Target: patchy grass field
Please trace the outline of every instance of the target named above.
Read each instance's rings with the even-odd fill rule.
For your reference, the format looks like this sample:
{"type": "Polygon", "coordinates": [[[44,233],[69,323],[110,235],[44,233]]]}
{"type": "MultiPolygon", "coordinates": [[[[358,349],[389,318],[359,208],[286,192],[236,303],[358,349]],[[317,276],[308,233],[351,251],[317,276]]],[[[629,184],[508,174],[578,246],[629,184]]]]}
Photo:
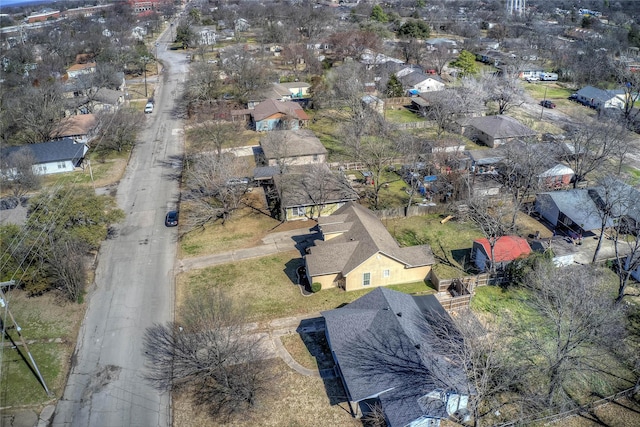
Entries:
{"type": "Polygon", "coordinates": [[[103,157],[93,153],[89,157],[91,168],[88,166],[83,170],[78,170],[71,172],[49,175],[45,175],[43,183],[44,186],[65,186],[71,184],[76,185],[102,187],[118,182],[124,173],[130,152],[127,151],[122,153],[112,152],[103,157]]]}
{"type": "Polygon", "coordinates": [[[218,221],[207,226],[203,229],[198,229],[185,235],[180,241],[179,254],[180,258],[198,256],[208,254],[213,254],[257,245],[267,232],[277,227],[281,222],[263,213],[250,208],[244,208],[234,213],[233,217],[224,223],[218,221]]]}
{"type": "MultiPolygon", "coordinates": [[[[297,285],[296,269],[303,264],[298,251],[292,251],[274,255],[217,266],[211,267],[181,275],[177,279],[176,302],[178,308],[189,294],[198,293],[213,288],[222,288],[229,297],[246,308],[248,316],[247,321],[266,321],[276,318],[293,316],[331,309],[358,298],[371,290],[345,292],[336,288],[324,290],[309,297],[302,296],[297,285]]],[[[390,288],[409,293],[432,292],[424,282],[410,284],[394,286],[390,288]]]]}
{"type": "MultiPolygon", "coordinates": [[[[13,290],[7,294],[12,313],[21,329],[22,335],[26,341],[46,384],[54,396],[59,398],[62,394],[78,329],[85,306],[70,303],[58,299],[51,293],[36,297],[27,297],[25,293],[19,290],[13,290]]],[[[27,364],[28,357],[14,329],[9,329],[9,334],[16,344],[17,348],[7,345],[3,350],[0,383],[0,408],[18,405],[33,405],[37,407],[51,399],[46,393],[36,377],[27,364]]]]}
{"type": "Polygon", "coordinates": [[[184,398],[177,398],[173,400],[174,406],[174,425],[185,427],[213,427],[218,426],[253,427],[258,425],[263,427],[304,426],[331,427],[335,426],[352,427],[362,427],[361,421],[351,417],[343,388],[338,379],[324,380],[319,378],[302,376],[292,370],[281,361],[273,360],[265,363],[271,371],[275,378],[271,383],[271,388],[254,413],[243,414],[242,419],[229,422],[218,421],[199,410],[184,398]]]}

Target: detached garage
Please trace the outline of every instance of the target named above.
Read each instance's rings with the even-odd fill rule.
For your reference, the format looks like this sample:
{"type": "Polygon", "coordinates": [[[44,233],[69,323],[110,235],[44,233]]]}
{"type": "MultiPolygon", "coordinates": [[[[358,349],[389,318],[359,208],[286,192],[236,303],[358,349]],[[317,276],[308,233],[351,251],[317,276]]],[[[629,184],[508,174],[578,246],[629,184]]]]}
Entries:
{"type": "MultiPolygon", "coordinates": [[[[526,239],[516,236],[502,236],[495,242],[493,253],[494,257],[493,261],[498,269],[503,268],[512,261],[519,258],[528,256],[531,252],[531,248],[526,239]]],[[[472,259],[479,270],[484,271],[488,270],[491,266],[491,246],[487,238],[474,240],[472,250],[472,259]]]]}

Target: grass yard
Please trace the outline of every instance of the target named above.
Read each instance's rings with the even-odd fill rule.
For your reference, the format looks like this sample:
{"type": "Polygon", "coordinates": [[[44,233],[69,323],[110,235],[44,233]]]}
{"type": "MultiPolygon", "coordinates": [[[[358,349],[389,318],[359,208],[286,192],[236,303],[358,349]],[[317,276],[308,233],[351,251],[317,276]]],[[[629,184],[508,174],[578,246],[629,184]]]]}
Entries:
{"type": "MultiPolygon", "coordinates": [[[[55,397],[61,397],[78,329],[85,307],[60,300],[52,293],[29,298],[21,290],[13,290],[7,293],[11,309],[26,341],[35,361],[48,387],[55,397]]],[[[7,345],[3,350],[0,384],[0,407],[20,405],[33,405],[37,407],[51,400],[25,361],[28,357],[14,329],[8,329],[9,334],[17,345],[17,349],[7,345]]]]}
{"type": "Polygon", "coordinates": [[[280,221],[250,208],[244,208],[234,213],[233,217],[224,223],[218,221],[207,226],[203,229],[199,229],[187,234],[180,240],[179,253],[180,258],[190,257],[223,252],[231,250],[255,246],[271,230],[279,226],[280,221]]]}
{"type": "MultiPolygon", "coordinates": [[[[268,321],[272,319],[312,313],[335,308],[342,304],[350,302],[370,291],[370,289],[359,291],[345,292],[339,289],[327,289],[308,297],[302,296],[296,283],[296,269],[303,264],[298,251],[291,251],[249,260],[211,267],[178,276],[176,294],[176,306],[179,307],[188,295],[201,292],[213,288],[223,289],[228,296],[247,310],[247,321],[268,321]]],[[[389,288],[408,293],[432,292],[425,282],[420,282],[404,285],[392,286],[389,288]]]]}
{"type": "Polygon", "coordinates": [[[299,426],[332,427],[336,426],[349,427],[362,427],[362,422],[350,416],[343,387],[337,379],[323,380],[319,378],[302,376],[293,371],[280,360],[272,360],[263,363],[268,366],[274,378],[270,383],[270,389],[255,412],[243,414],[242,419],[231,422],[218,421],[201,411],[185,398],[177,398],[173,399],[174,415],[174,425],[185,427],[214,427],[219,426],[252,427],[258,425],[265,427],[299,426]]]}
{"type": "Polygon", "coordinates": [[[340,140],[339,132],[341,120],[340,112],[335,110],[324,110],[317,112],[308,112],[311,117],[308,128],[314,132],[328,151],[328,161],[332,162],[346,159],[346,154],[344,146],[340,140]]]}
{"type": "Polygon", "coordinates": [[[127,164],[130,151],[120,153],[112,152],[105,157],[101,157],[97,154],[93,153],[90,155],[91,169],[87,166],[84,170],[77,170],[70,172],[43,176],[43,186],[65,186],[71,184],[76,185],[102,187],[118,182],[124,173],[127,164]]]}
{"type": "Polygon", "coordinates": [[[324,330],[317,332],[285,335],[280,338],[284,346],[292,357],[303,366],[310,369],[327,369],[332,368],[335,364],[332,358],[324,330]]]}
{"type": "Polygon", "coordinates": [[[453,219],[444,224],[440,223],[442,215],[429,215],[406,218],[384,220],[385,225],[389,231],[402,246],[410,246],[420,244],[429,244],[438,262],[434,269],[439,278],[453,278],[465,273],[464,267],[469,257],[473,240],[483,237],[479,230],[470,222],[463,222],[453,219]]]}
{"type": "Polygon", "coordinates": [[[395,109],[385,109],[384,114],[385,119],[392,123],[402,123],[421,122],[425,120],[417,115],[417,114],[402,106],[395,109]]]}

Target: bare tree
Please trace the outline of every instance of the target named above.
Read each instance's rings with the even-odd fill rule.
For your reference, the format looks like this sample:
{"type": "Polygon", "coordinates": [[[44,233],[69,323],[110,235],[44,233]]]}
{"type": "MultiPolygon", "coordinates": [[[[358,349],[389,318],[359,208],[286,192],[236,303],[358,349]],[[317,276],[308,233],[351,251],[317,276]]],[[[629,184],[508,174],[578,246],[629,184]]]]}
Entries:
{"type": "Polygon", "coordinates": [[[219,154],[212,152],[197,155],[187,160],[187,185],[194,200],[194,205],[187,221],[187,231],[201,227],[213,220],[220,218],[228,220],[240,206],[249,188],[249,180],[245,178],[248,165],[242,158],[237,157],[232,153],[219,154]]]}
{"type": "Polygon", "coordinates": [[[565,386],[571,376],[581,376],[598,369],[610,348],[620,342],[624,333],[623,320],[623,313],[612,299],[602,298],[602,295],[607,293],[601,271],[593,267],[575,265],[558,269],[550,260],[538,264],[527,277],[526,286],[531,292],[525,302],[538,314],[535,327],[529,327],[514,325],[514,333],[522,337],[521,344],[523,348],[522,360],[529,364],[532,369],[544,375],[544,387],[533,386],[531,403],[543,409],[556,408],[569,400],[565,386]]]}
{"type": "Polygon", "coordinates": [[[121,108],[113,112],[107,111],[97,114],[96,135],[96,148],[99,150],[114,150],[119,152],[133,146],[136,141],[137,134],[144,122],[144,113],[127,108],[121,108]]]}
{"type": "Polygon", "coordinates": [[[452,53],[446,45],[437,45],[434,50],[429,50],[423,58],[426,65],[431,67],[436,70],[438,75],[442,74],[444,68],[449,62],[455,58],[455,54],[452,53]]]}
{"type": "Polygon", "coordinates": [[[239,124],[222,120],[210,120],[205,122],[196,124],[194,126],[189,132],[195,141],[202,141],[202,144],[199,144],[199,148],[205,151],[214,150],[217,156],[221,156],[223,147],[225,144],[234,139],[241,130],[239,124]]]}
{"type": "Polygon", "coordinates": [[[516,75],[505,73],[501,75],[486,74],[481,77],[480,83],[486,93],[485,102],[493,103],[496,105],[498,114],[504,114],[513,108],[521,105],[525,102],[524,95],[524,90],[520,81],[516,75]]]}
{"type": "Polygon", "coordinates": [[[551,189],[541,174],[556,164],[553,160],[556,154],[548,145],[525,142],[524,143],[514,142],[500,148],[504,157],[500,164],[503,186],[509,190],[513,198],[513,216],[511,224],[515,224],[517,214],[522,208],[537,192],[551,189]]]}
{"type": "Polygon", "coordinates": [[[264,355],[257,336],[248,334],[243,324],[242,308],[235,305],[223,293],[210,291],[191,295],[180,310],[177,323],[156,324],[145,331],[144,340],[144,351],[147,362],[146,379],[159,390],[175,392],[190,397],[195,404],[207,410],[210,414],[228,422],[235,416],[246,416],[247,411],[253,410],[268,390],[268,376],[264,369],[265,364],[260,362],[264,355]]]}
{"type": "Polygon", "coordinates": [[[203,61],[194,63],[191,66],[184,96],[189,103],[204,102],[211,101],[219,97],[223,88],[223,82],[220,76],[220,71],[212,65],[203,61]]]}
{"type": "Polygon", "coordinates": [[[572,152],[567,158],[569,164],[575,173],[574,188],[580,183],[586,180],[596,171],[601,171],[607,165],[607,161],[616,147],[626,139],[626,129],[621,125],[613,121],[606,120],[582,126],[574,131],[567,141],[570,147],[572,152]]]}
{"type": "Polygon", "coordinates": [[[84,291],[85,285],[87,281],[86,256],[88,253],[88,246],[81,241],[71,238],[50,242],[47,258],[48,263],[53,280],[53,286],[61,290],[70,301],[78,302],[84,291]]]}
{"type": "Polygon", "coordinates": [[[45,81],[36,86],[22,87],[13,91],[11,95],[6,97],[6,114],[10,114],[15,129],[14,140],[21,143],[37,143],[49,141],[55,133],[63,116],[64,111],[62,91],[59,84],[54,81],[45,81]]]}
{"type": "Polygon", "coordinates": [[[477,198],[469,200],[467,216],[480,230],[487,239],[490,247],[490,270],[492,274],[496,274],[495,251],[495,246],[500,238],[514,232],[515,228],[513,209],[513,205],[509,202],[502,200],[496,200],[494,203],[486,199],[477,198]]]}
{"type": "Polygon", "coordinates": [[[7,158],[3,160],[2,168],[4,172],[1,176],[3,185],[11,189],[12,193],[17,197],[23,196],[29,192],[39,189],[43,178],[34,170],[35,158],[30,148],[25,147],[10,154],[7,158]]]}

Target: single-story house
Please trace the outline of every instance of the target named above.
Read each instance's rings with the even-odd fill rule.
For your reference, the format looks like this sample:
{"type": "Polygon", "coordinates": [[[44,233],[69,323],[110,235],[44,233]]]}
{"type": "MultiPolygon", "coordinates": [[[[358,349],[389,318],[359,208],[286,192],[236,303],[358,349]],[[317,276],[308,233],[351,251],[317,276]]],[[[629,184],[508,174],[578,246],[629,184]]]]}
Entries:
{"type": "Polygon", "coordinates": [[[455,332],[456,326],[434,295],[413,296],[384,288],[378,288],[343,307],[322,312],[326,325],[325,332],[336,366],[336,370],[344,386],[352,415],[357,416],[370,412],[372,406],[379,404],[388,427],[404,427],[411,426],[438,427],[441,419],[446,419],[455,414],[464,418],[472,391],[454,351],[438,332],[441,327],[455,332]]]}
{"type": "Polygon", "coordinates": [[[77,167],[81,166],[85,155],[88,150],[88,146],[81,142],[77,142],[71,138],[62,138],[64,139],[54,141],[18,146],[3,147],[0,153],[0,166],[2,174],[9,177],[14,173],[14,167],[12,163],[13,154],[26,149],[32,156],[34,161],[33,167],[34,173],[45,175],[72,171],[77,167]]]}
{"type": "Polygon", "coordinates": [[[279,198],[279,218],[284,221],[312,219],[332,214],[347,202],[358,200],[359,195],[352,187],[348,179],[341,173],[331,171],[326,163],[294,166],[289,168],[286,173],[273,175],[273,184],[279,198]]]}
{"type": "Polygon", "coordinates": [[[575,175],[573,169],[562,163],[559,163],[550,158],[549,164],[553,166],[551,166],[543,172],[537,175],[540,184],[549,189],[558,189],[565,188],[570,185],[575,175]]]}
{"type": "Polygon", "coordinates": [[[338,287],[348,291],[395,284],[408,283],[425,280],[430,272],[435,260],[430,247],[426,245],[403,247],[399,245],[372,211],[354,202],[349,202],[329,216],[318,218],[318,225],[322,239],[309,249],[309,253],[305,257],[306,269],[310,282],[320,282],[323,288],[338,287]]]}
{"type": "Polygon", "coordinates": [[[96,62],[91,62],[89,63],[75,64],[71,66],[67,69],[67,74],[70,79],[76,78],[82,75],[94,73],[96,72],[96,62]]]}
{"type": "Polygon", "coordinates": [[[268,166],[278,166],[282,167],[286,166],[310,164],[325,163],[327,156],[327,150],[321,142],[310,129],[299,129],[297,130],[286,130],[274,131],[260,139],[260,144],[262,151],[257,160],[257,164],[268,166]]]}
{"type": "Polygon", "coordinates": [[[483,173],[485,174],[474,174],[470,179],[469,184],[472,197],[483,197],[499,195],[503,185],[497,174],[483,173]]]}
{"type": "Polygon", "coordinates": [[[415,90],[419,93],[424,92],[430,92],[443,90],[446,87],[444,82],[438,75],[429,75],[419,71],[415,71],[399,77],[397,78],[402,84],[405,91],[415,90]]]}
{"type": "Polygon", "coordinates": [[[503,268],[509,263],[519,258],[528,256],[531,252],[531,248],[526,239],[516,236],[500,236],[495,243],[493,251],[493,261],[492,259],[491,246],[487,238],[479,239],[473,242],[471,258],[479,270],[484,271],[490,268],[492,262],[499,268],[503,268]]]}
{"type": "Polygon", "coordinates": [[[466,153],[470,160],[470,168],[473,173],[477,175],[480,174],[490,174],[495,175],[498,173],[497,168],[498,164],[504,159],[504,151],[497,149],[480,149],[476,150],[468,150],[466,153]]]}
{"type": "Polygon", "coordinates": [[[625,228],[625,232],[636,234],[640,233],[640,190],[633,187],[613,177],[607,177],[597,186],[588,190],[589,194],[596,204],[603,209],[610,209],[612,218],[625,228]]]}
{"type": "Polygon", "coordinates": [[[607,90],[601,89],[591,86],[586,86],[578,91],[576,94],[576,100],[581,103],[590,107],[598,109],[603,108],[612,108],[623,109],[625,104],[625,91],[621,89],[615,90],[607,90]]]}
{"type": "Polygon", "coordinates": [[[471,139],[475,139],[492,148],[511,141],[526,138],[535,138],[538,136],[537,132],[513,118],[505,115],[493,115],[495,116],[474,117],[466,119],[463,128],[463,134],[471,139]]]}
{"type": "Polygon", "coordinates": [[[279,85],[285,88],[290,92],[290,96],[295,99],[300,98],[304,98],[309,96],[309,90],[311,86],[308,82],[286,82],[284,83],[280,83],[279,85]]]}
{"type": "Polygon", "coordinates": [[[93,114],[86,114],[82,115],[76,115],[63,118],[55,131],[54,136],[55,139],[64,138],[72,138],[77,142],[87,143],[89,139],[89,134],[92,132],[96,125],[96,116],[93,114]]]}
{"type": "Polygon", "coordinates": [[[436,50],[440,48],[445,48],[448,52],[452,54],[456,54],[459,52],[456,41],[451,39],[443,38],[431,38],[426,40],[425,41],[425,46],[427,50],[432,51],[436,50]]]}
{"type": "Polygon", "coordinates": [[[300,105],[294,102],[288,101],[285,102],[268,99],[256,105],[254,109],[249,112],[256,131],[270,131],[282,129],[298,129],[307,125],[309,118],[300,105]]]}
{"type": "Polygon", "coordinates": [[[545,219],[554,226],[564,226],[576,232],[587,232],[600,229],[602,225],[602,221],[600,216],[598,207],[590,195],[588,189],[572,189],[570,190],[539,193],[536,197],[535,206],[535,210],[545,219]]]}

